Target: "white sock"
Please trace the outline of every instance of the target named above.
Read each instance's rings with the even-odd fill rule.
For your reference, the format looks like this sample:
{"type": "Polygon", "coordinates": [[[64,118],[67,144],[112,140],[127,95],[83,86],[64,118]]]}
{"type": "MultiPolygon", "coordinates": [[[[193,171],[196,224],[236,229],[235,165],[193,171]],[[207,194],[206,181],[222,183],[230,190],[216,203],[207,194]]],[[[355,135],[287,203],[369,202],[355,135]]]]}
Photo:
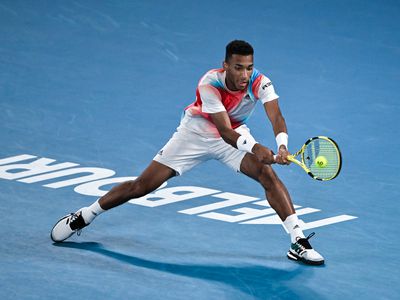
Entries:
{"type": "Polygon", "coordinates": [[[298,238],[305,238],[304,234],[300,226],[300,224],[297,214],[293,214],[289,216],[288,216],[284,222],[283,222],[285,227],[288,231],[291,237],[291,242],[294,243],[296,242],[298,238]]]}
{"type": "Polygon", "coordinates": [[[88,207],[85,207],[81,209],[82,216],[86,224],[88,224],[92,222],[96,217],[105,211],[106,210],[102,209],[98,201],[98,200],[88,207]]]}

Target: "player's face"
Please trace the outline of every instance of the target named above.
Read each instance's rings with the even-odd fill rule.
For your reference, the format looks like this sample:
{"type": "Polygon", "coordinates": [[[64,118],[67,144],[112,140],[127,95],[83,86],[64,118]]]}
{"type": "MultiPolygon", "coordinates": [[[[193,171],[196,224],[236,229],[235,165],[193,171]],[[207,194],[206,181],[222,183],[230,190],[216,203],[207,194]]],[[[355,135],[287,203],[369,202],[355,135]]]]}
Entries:
{"type": "Polygon", "coordinates": [[[226,84],[229,89],[234,91],[243,90],[246,88],[249,82],[251,75],[253,71],[253,55],[248,55],[246,56],[235,54],[234,53],[228,61],[223,63],[224,70],[226,71],[226,84]]]}

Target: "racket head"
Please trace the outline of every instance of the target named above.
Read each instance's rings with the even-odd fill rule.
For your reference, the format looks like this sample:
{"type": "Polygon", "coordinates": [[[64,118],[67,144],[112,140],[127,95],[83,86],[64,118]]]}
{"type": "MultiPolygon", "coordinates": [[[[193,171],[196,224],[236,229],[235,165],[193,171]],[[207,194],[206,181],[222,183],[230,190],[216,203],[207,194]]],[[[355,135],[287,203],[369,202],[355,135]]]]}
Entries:
{"type": "Polygon", "coordinates": [[[301,156],[302,162],[308,170],[308,173],[313,179],[325,181],[334,179],[340,173],[342,162],[342,158],[341,153],[337,144],[334,140],[328,137],[324,136],[318,136],[309,139],[302,148],[301,152],[301,156]],[[317,164],[317,158],[322,158],[326,160],[326,164],[322,167],[317,164]]]}

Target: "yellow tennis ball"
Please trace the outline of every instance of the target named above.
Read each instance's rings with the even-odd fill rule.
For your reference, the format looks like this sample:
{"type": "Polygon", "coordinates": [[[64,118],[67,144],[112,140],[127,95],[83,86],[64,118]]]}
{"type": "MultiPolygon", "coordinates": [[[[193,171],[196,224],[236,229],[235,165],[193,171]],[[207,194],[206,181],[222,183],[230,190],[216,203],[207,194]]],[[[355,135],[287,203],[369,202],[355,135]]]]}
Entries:
{"type": "Polygon", "coordinates": [[[318,156],[315,161],[316,166],[320,168],[324,168],[326,167],[328,162],[325,156],[318,156]]]}

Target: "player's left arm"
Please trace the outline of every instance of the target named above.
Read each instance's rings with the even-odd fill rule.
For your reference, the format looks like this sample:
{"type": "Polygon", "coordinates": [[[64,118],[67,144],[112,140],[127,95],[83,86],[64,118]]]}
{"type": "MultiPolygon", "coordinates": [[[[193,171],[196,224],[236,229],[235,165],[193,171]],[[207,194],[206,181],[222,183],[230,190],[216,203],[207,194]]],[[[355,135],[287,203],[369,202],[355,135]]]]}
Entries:
{"type": "Polygon", "coordinates": [[[289,154],[287,147],[287,128],[285,120],[280,109],[278,99],[273,100],[264,103],[264,108],[273,128],[274,133],[277,140],[278,146],[278,153],[275,161],[279,164],[290,164],[290,161],[287,160],[287,157],[289,154]]]}
{"type": "MultiPolygon", "coordinates": [[[[254,154],[259,161],[265,164],[271,164],[275,163],[272,150],[254,141],[254,145],[250,148],[245,147],[241,149],[240,145],[245,145],[246,143],[246,138],[243,138],[239,133],[232,129],[231,123],[227,111],[221,111],[223,112],[213,113],[209,114],[213,123],[217,128],[223,140],[227,143],[238,149],[254,154]]],[[[252,145],[249,142],[247,145],[252,145]]]]}

